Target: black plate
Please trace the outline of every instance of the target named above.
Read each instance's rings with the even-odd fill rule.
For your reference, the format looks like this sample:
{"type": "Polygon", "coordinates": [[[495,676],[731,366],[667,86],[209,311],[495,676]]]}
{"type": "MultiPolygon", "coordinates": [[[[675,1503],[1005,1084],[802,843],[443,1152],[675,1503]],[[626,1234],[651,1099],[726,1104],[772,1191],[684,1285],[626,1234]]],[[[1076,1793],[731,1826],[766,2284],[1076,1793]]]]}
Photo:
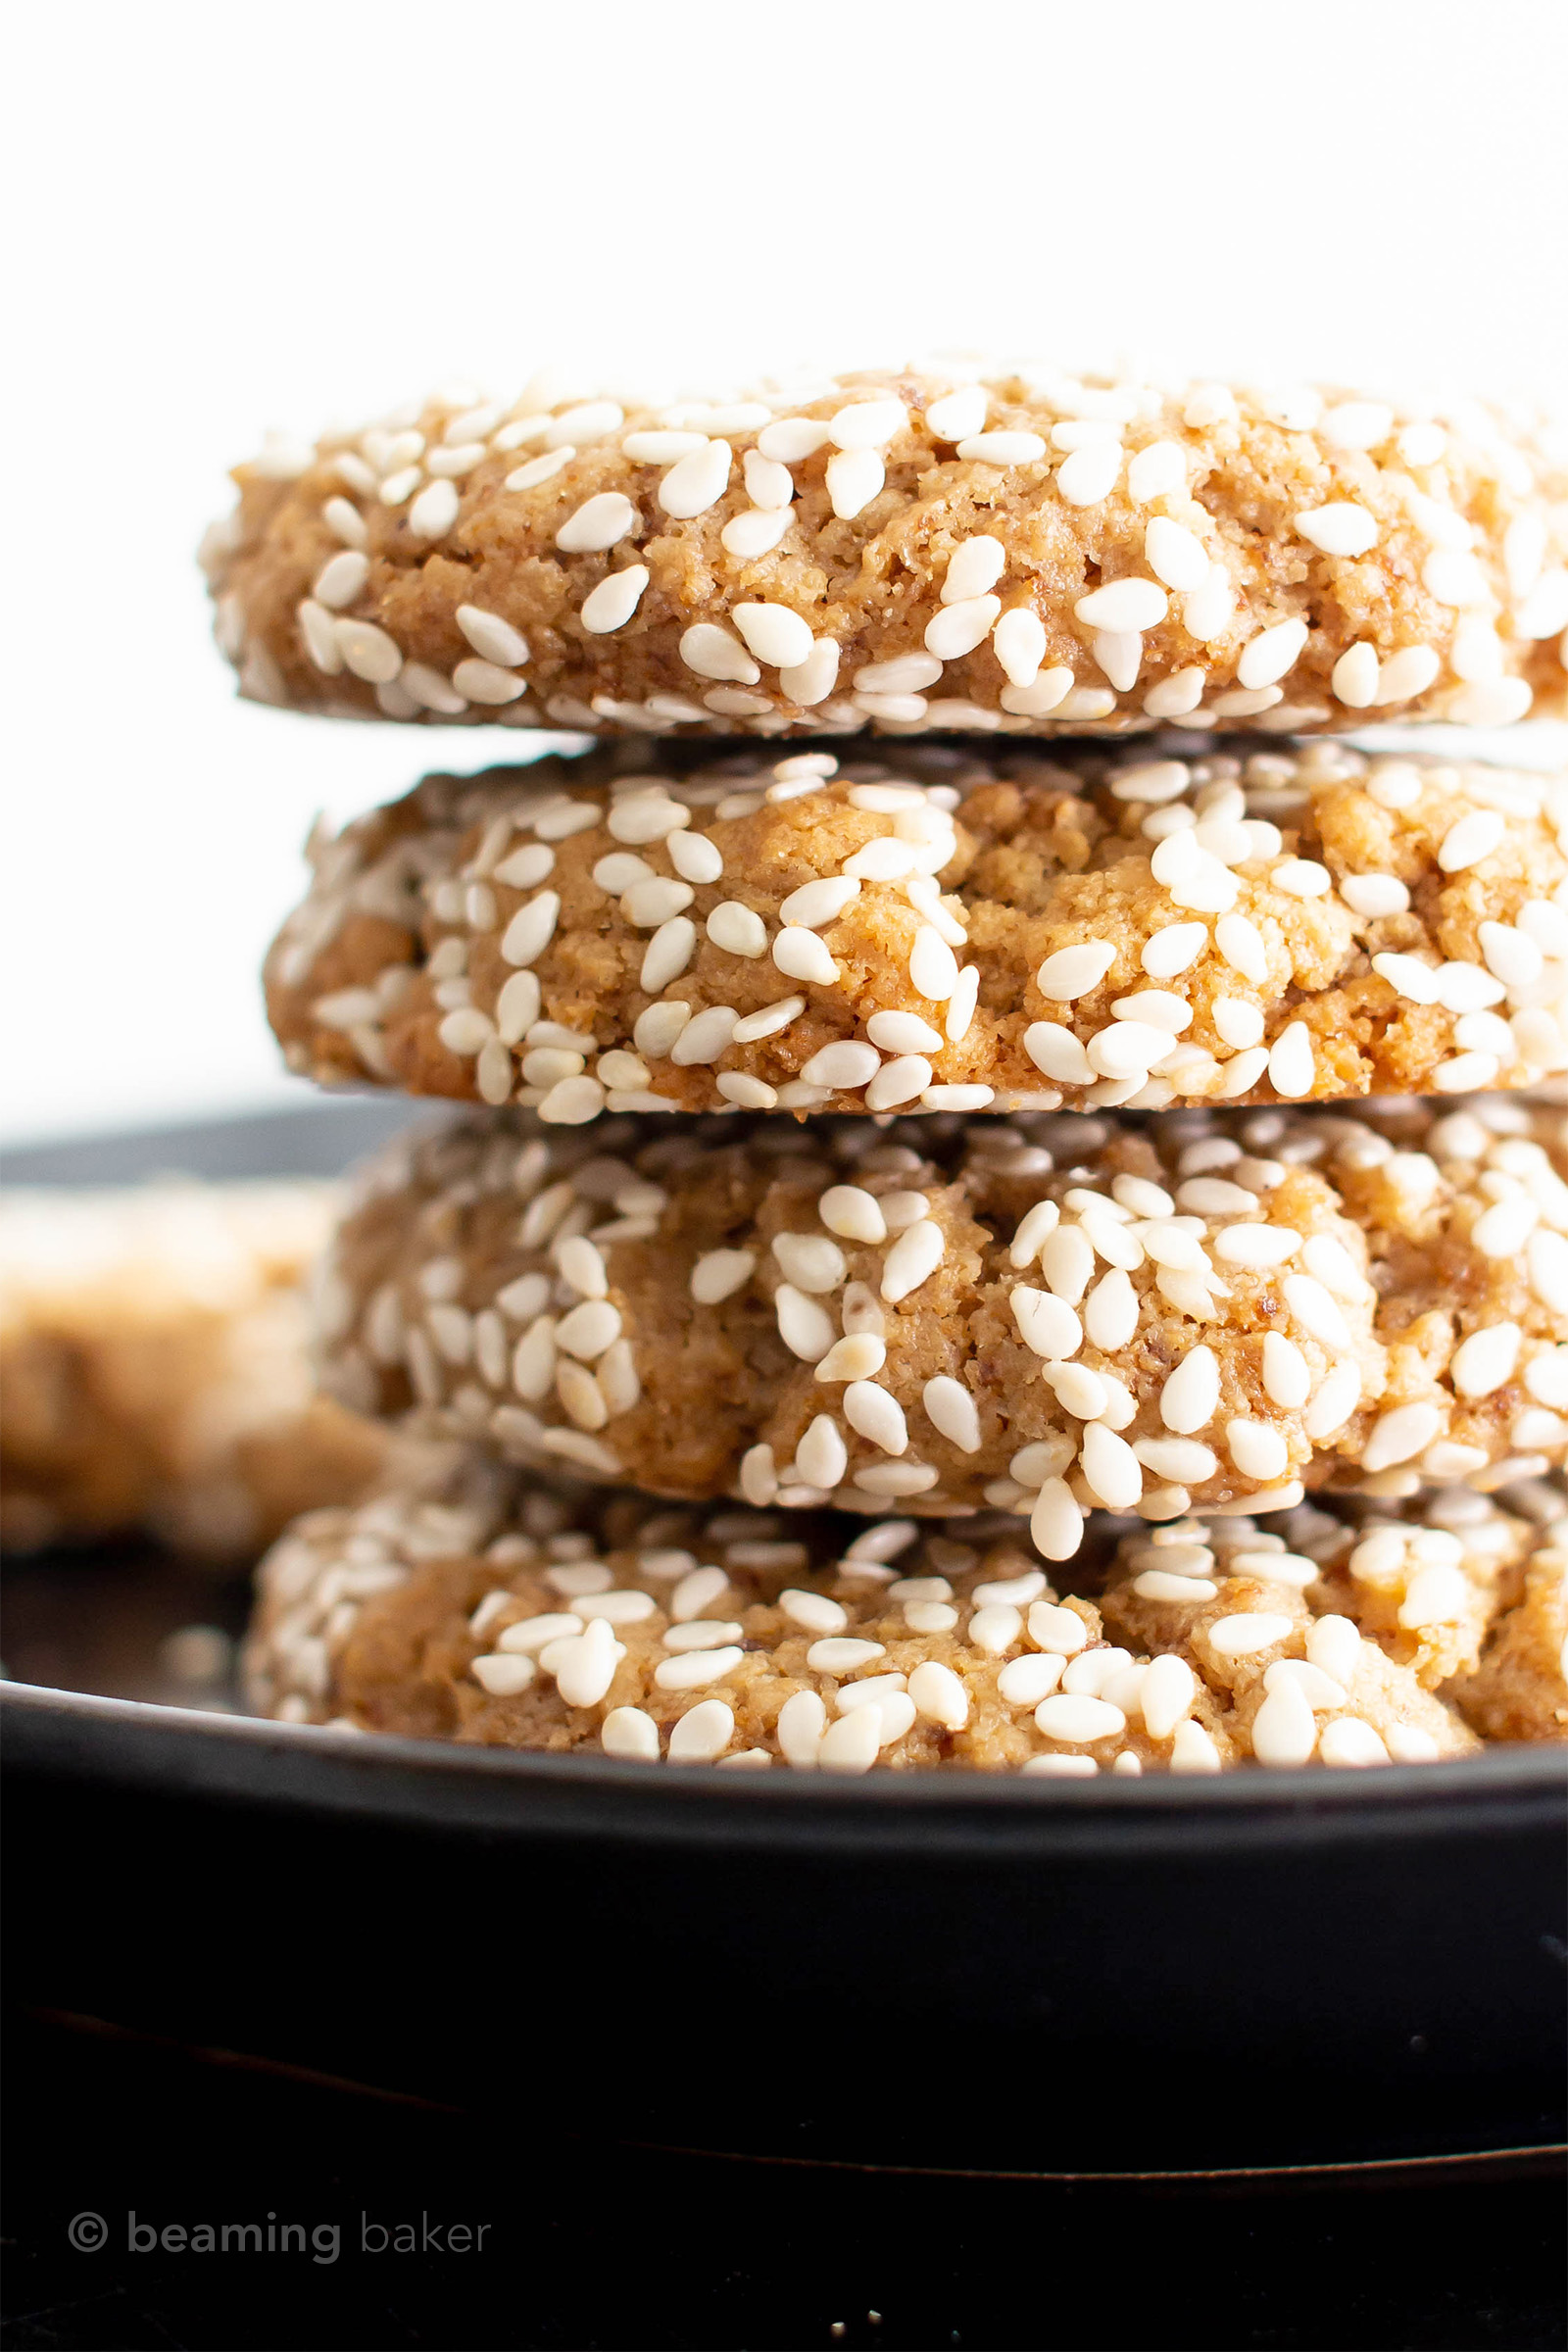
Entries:
{"type": "MultiPolygon", "coordinates": [[[[575,2113],[625,2139],[803,2159],[1066,2176],[1231,2173],[1521,2154],[1563,2138],[1565,1773],[1562,1751],[1499,1748],[1470,1762],[1365,1772],[1069,1782],[877,1776],[849,1782],[642,1767],[343,1735],[20,1684],[5,1704],[13,1991],[36,2004],[468,2106],[526,2107],[547,2060],[575,2113]]],[[[89,1655],[70,1630],[105,1564],[39,1563],[22,1571],[22,1671],[45,1628],[64,1678],[114,1690],[150,1686],[134,1634],[89,1655]]],[[[298,1116],[138,1145],[125,1163],[272,1174],[300,1164],[298,1116]]],[[[145,1634],[232,1605],[126,1558],[125,1621],[145,1634]]],[[[363,1143],[366,1105],[306,1115],[315,1166],[329,1160],[332,1119],[363,1143]]],[[[116,1172],[99,1145],[90,1180],[116,1172]]]]}

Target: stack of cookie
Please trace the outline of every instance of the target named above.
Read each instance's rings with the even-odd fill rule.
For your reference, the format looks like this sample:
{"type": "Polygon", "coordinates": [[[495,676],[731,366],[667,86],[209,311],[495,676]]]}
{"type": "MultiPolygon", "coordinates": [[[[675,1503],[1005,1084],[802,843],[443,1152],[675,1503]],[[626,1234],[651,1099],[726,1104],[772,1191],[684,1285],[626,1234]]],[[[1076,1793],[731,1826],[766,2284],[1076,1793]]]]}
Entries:
{"type": "Polygon", "coordinates": [[[1345,740],[1374,718],[1496,727],[1568,710],[1568,469],[1529,419],[1480,407],[1427,413],[1339,391],[1084,379],[1022,365],[974,378],[931,366],[650,406],[538,382],[514,405],[447,399],[240,469],[240,506],[210,543],[220,640],[253,698],[342,716],[577,730],[596,745],[472,775],[438,774],[312,849],[315,882],[268,959],[269,1011],[292,1068],[474,1105],[367,1169],[319,1289],[321,1361],[346,1402],[447,1444],[367,1506],[304,1519],[266,1563],[250,1657],[258,1703],[286,1717],[639,1758],[839,1769],[953,1765],[1064,1774],[1420,1761],[1498,1739],[1568,1736],[1562,1657],[1568,1405],[1568,1131],[1552,1101],[1568,1068],[1568,779],[1457,755],[1374,754],[1345,740]]]}

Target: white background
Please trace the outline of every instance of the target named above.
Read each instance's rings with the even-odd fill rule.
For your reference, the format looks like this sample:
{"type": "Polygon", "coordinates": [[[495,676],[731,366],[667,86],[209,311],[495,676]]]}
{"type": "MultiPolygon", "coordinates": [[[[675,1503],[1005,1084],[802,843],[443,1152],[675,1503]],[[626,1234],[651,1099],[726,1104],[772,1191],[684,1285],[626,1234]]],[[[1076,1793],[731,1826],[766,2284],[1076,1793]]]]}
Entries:
{"type": "Polygon", "coordinates": [[[671,379],[820,358],[847,368],[945,347],[1027,348],[1079,364],[1140,351],[1200,371],[1560,392],[1568,375],[1568,9],[1558,0],[1210,0],[1200,9],[1138,0],[736,3],[406,6],[402,0],[86,6],[29,8],[10,37],[5,209],[12,250],[4,521],[6,805],[0,1099],[13,1139],[229,1108],[290,1093],[261,1019],[256,972],[268,936],[300,888],[297,846],[317,807],[341,816],[404,789],[422,765],[479,766],[519,736],[309,721],[240,704],[212,646],[192,548],[225,500],[224,469],[274,424],[309,432],[464,375],[510,393],[546,358],[671,379]]]}

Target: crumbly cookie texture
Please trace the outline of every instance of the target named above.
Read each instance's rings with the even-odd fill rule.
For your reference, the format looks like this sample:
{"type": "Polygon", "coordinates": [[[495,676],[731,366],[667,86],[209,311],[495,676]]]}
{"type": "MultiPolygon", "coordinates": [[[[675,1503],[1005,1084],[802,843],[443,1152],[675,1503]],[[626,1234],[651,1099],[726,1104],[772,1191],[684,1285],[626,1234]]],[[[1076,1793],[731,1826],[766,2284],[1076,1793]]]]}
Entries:
{"type": "Polygon", "coordinates": [[[1296,751],[1132,760],[1091,749],[1057,759],[1022,748],[981,758],[927,744],[878,761],[819,751],[774,760],[756,750],[705,761],[699,749],[628,747],[464,779],[442,774],[311,848],[316,880],[267,959],[270,1015],[292,1067],[323,1080],[368,1079],[424,1094],[537,1106],[548,1123],[580,1124],[609,1109],[962,1109],[1315,1100],[1531,1085],[1568,1067],[1568,779],[1435,760],[1373,757],[1324,741],[1296,751]]]}
{"type": "Polygon", "coordinates": [[[589,1134],[540,1129],[529,1113],[480,1112],[393,1146],[365,1170],[318,1292],[325,1378],[350,1406],[486,1445],[511,1458],[686,1497],[737,1494],[756,1505],[1026,1510],[1045,1557],[1071,1558],[1093,1505],[1172,1520],[1194,1508],[1285,1507],[1327,1481],[1388,1497],[1467,1480],[1485,1489],[1541,1471],[1568,1451],[1568,1154],[1561,1112],[1488,1097],[1442,1116],[1429,1104],[1384,1104],[1355,1121],[1324,1111],[903,1119],[890,1129],[866,1120],[607,1121],[589,1134]]]}
{"type": "Polygon", "coordinates": [[[356,1498],[384,1464],[386,1434],[313,1391],[302,1285],[327,1236],[340,1198],[335,1187],[308,1184],[203,1186],[181,1183],[107,1192],[15,1192],[0,1210],[0,1532],[7,1549],[31,1549],[140,1526],[193,1557],[224,1560],[260,1550],[299,1510],[356,1498]]]}
{"type": "Polygon", "coordinates": [[[1132,730],[1169,721],[1308,733],[1364,724],[1369,712],[1491,725],[1563,709],[1568,622],[1568,464],[1549,427],[1474,402],[1434,415],[1336,388],[1257,388],[1069,378],[1056,368],[1013,364],[974,382],[922,368],[865,373],[666,407],[577,397],[541,380],[514,403],[440,398],[313,445],[275,442],[236,472],[239,506],[205,541],[220,644],[252,699],[343,715],[622,731],[1132,730]]]}
{"type": "Polygon", "coordinates": [[[895,1517],[858,1528],[828,1515],[662,1509],[643,1496],[568,1496],[469,1459],[438,1484],[393,1490],[356,1511],[320,1511],[297,1524],[263,1564],[246,1664],[251,1704],[285,1720],[531,1748],[601,1750],[617,1757],[862,1773],[876,1764],[1074,1775],[1427,1761],[1473,1751],[1478,1743],[1438,1675],[1397,1656],[1397,1637],[1364,1613],[1365,1594],[1386,1590],[1391,1546],[1406,1549],[1404,1627],[1453,1619],[1474,1581],[1494,1625],[1498,1694],[1529,1688],[1534,1712],[1516,1707],[1502,1738],[1563,1738],[1568,1719],[1558,1668],[1554,1719],[1511,1664],[1509,1629],[1543,1572],[1565,1497],[1539,1484],[1498,1499],[1453,1491],[1392,1517],[1303,1505],[1267,1525],[1237,1517],[1148,1531],[1097,1518],[1077,1559],[1051,1584],[1015,1519],[989,1513],[949,1526],[895,1517]]]}

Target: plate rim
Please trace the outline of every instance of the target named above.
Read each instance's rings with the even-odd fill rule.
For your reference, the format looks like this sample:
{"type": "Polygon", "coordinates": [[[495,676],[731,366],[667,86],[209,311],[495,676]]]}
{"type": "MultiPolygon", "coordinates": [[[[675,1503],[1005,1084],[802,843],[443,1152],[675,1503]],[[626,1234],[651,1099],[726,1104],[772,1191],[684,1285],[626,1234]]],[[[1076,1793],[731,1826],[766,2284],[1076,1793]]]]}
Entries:
{"type": "Polygon", "coordinates": [[[1519,1743],[1469,1757],[1341,1774],[1303,1768],[1276,1773],[1082,1778],[963,1773],[825,1775],[733,1772],[710,1765],[653,1772],[647,1764],[594,1755],[480,1746],[314,1726],[9,1683],[0,1688],[5,1768],[314,1815],[623,1843],[730,1844],[760,1850],[845,1847],[970,1854],[999,1849],[1166,1853],[1242,1845],[1280,1849],[1546,1828],[1568,1813],[1568,1748],[1519,1743]]]}

